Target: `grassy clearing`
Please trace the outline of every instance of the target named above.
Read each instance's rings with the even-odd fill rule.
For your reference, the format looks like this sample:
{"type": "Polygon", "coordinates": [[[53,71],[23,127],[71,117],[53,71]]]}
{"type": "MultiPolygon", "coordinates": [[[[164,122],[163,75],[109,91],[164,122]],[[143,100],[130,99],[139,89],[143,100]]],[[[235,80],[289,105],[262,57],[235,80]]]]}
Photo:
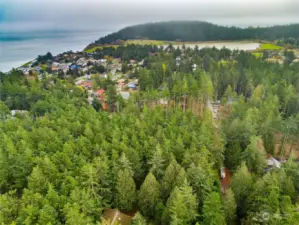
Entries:
{"type": "Polygon", "coordinates": [[[146,45],[164,45],[170,42],[161,41],[157,40],[127,40],[126,42],[125,40],[125,45],[133,44],[146,45]]]}
{"type": "Polygon", "coordinates": [[[264,53],[258,52],[253,52],[252,54],[257,58],[262,58],[263,54],[264,53]]]}
{"type": "Polygon", "coordinates": [[[281,50],[282,48],[283,47],[270,43],[264,43],[266,44],[262,44],[260,48],[260,50],[281,50]]]}
{"type": "Polygon", "coordinates": [[[115,45],[106,45],[102,46],[98,46],[85,50],[84,51],[84,52],[91,53],[97,50],[97,49],[101,49],[105,47],[113,47],[117,48],[119,46],[115,45]]]}
{"type": "Polygon", "coordinates": [[[43,71],[46,71],[48,69],[48,65],[44,64],[41,64],[40,66],[43,71]]]}

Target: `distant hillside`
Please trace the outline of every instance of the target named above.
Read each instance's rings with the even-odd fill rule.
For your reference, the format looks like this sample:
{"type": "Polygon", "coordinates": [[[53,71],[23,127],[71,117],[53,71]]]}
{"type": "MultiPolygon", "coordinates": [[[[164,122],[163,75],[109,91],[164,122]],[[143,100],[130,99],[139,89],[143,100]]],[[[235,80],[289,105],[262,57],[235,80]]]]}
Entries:
{"type": "Polygon", "coordinates": [[[185,41],[205,41],[228,40],[255,39],[273,40],[278,38],[299,37],[299,24],[288,25],[257,28],[243,28],[219,26],[211,23],[196,21],[174,21],[168,22],[151,23],[127,27],[117,32],[113,33],[101,38],[90,45],[99,45],[115,43],[116,40],[141,39],[163,40],[172,41],[178,40],[185,41]]]}

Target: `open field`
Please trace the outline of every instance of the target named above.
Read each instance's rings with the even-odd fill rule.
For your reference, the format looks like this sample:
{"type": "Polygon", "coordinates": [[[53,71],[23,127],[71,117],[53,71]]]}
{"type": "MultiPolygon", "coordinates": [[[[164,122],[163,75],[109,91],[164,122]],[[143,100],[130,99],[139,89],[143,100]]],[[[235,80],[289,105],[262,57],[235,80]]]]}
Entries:
{"type": "Polygon", "coordinates": [[[265,43],[260,46],[260,50],[281,50],[282,48],[283,47],[270,43],[265,43]]]}
{"type": "Polygon", "coordinates": [[[160,45],[158,46],[164,45],[172,42],[167,41],[151,40],[127,40],[126,42],[125,40],[125,45],[133,44],[146,45],[160,45]]]}
{"type": "MultiPolygon", "coordinates": [[[[137,39],[135,40],[128,40],[124,42],[124,45],[134,44],[145,45],[150,45],[163,46],[165,47],[171,44],[175,47],[180,47],[183,45],[187,46],[185,47],[195,48],[196,44],[201,50],[201,48],[210,47],[214,47],[219,48],[226,47],[232,50],[234,49],[247,50],[254,50],[259,48],[260,44],[257,42],[247,40],[241,41],[204,41],[192,42],[170,41],[149,40],[145,40],[137,39]]],[[[104,47],[118,47],[118,45],[105,45],[101,46],[96,46],[92,48],[85,50],[85,52],[91,53],[95,51],[96,49],[100,49],[104,47]]]]}
{"type": "Polygon", "coordinates": [[[263,54],[264,53],[258,52],[253,52],[252,54],[257,58],[262,58],[263,54]]]}
{"type": "Polygon", "coordinates": [[[96,46],[92,48],[85,50],[84,51],[88,53],[91,53],[97,50],[97,49],[101,49],[105,47],[113,47],[117,48],[119,46],[115,45],[104,45],[102,46],[96,46]]]}
{"type": "Polygon", "coordinates": [[[48,69],[48,65],[44,64],[41,64],[40,66],[42,70],[46,71],[48,69]]]}

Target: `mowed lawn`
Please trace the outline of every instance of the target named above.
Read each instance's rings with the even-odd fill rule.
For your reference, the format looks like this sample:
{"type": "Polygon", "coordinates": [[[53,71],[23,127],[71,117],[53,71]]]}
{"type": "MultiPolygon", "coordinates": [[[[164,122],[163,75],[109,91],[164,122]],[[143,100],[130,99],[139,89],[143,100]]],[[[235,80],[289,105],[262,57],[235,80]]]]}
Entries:
{"type": "Polygon", "coordinates": [[[257,58],[262,58],[263,54],[264,53],[258,52],[253,52],[252,54],[257,58]]]}
{"type": "Polygon", "coordinates": [[[264,43],[266,44],[262,44],[260,47],[260,50],[281,50],[282,48],[283,47],[270,43],[264,43]]]}
{"type": "Polygon", "coordinates": [[[84,51],[88,53],[91,53],[97,50],[97,49],[101,49],[105,47],[113,47],[117,48],[119,46],[115,45],[104,45],[102,46],[96,46],[92,48],[85,50],[84,51]]]}
{"type": "Polygon", "coordinates": [[[137,40],[129,40],[125,41],[125,45],[133,44],[146,45],[164,45],[169,43],[170,42],[155,40],[141,40],[135,39],[137,40]]]}
{"type": "MultiPolygon", "coordinates": [[[[174,42],[165,41],[153,40],[145,40],[138,39],[134,40],[128,40],[124,42],[125,47],[126,46],[131,44],[146,45],[154,45],[161,46],[166,45],[170,43],[176,43],[174,42]]],[[[92,48],[85,50],[85,52],[90,53],[91,53],[97,50],[97,49],[101,49],[105,47],[113,47],[117,48],[119,46],[117,45],[104,45],[102,46],[96,46],[92,48]]]]}

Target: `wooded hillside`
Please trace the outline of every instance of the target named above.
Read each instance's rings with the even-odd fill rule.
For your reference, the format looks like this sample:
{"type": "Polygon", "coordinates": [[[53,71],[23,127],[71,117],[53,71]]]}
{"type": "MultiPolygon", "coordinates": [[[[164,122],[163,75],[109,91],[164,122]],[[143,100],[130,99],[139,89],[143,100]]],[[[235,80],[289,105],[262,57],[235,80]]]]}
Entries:
{"type": "Polygon", "coordinates": [[[268,40],[273,40],[281,38],[299,37],[299,24],[266,27],[258,28],[260,27],[253,28],[251,27],[247,28],[229,27],[221,26],[206,22],[194,21],[175,21],[171,22],[151,23],[127,27],[115,33],[110,34],[97,40],[94,44],[98,45],[114,43],[117,40],[140,39],[165,40],[172,41],[178,40],[185,41],[204,41],[227,40],[261,39],[268,40]]]}

